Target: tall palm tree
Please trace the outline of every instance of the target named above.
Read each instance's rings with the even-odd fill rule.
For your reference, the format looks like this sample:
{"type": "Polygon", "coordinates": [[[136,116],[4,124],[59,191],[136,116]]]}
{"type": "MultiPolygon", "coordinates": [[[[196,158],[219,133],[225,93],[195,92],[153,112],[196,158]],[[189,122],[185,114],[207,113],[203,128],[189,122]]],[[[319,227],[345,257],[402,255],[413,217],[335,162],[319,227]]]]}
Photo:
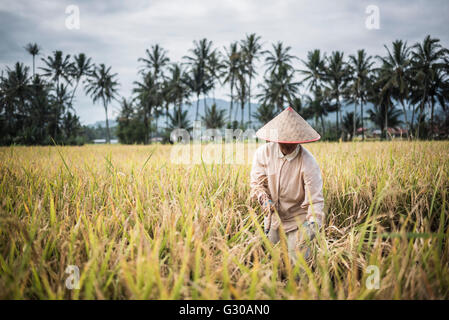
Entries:
{"type": "Polygon", "coordinates": [[[304,75],[302,83],[308,83],[306,88],[312,92],[317,92],[317,88],[321,87],[322,83],[326,80],[326,67],[325,63],[326,59],[326,56],[321,54],[321,51],[318,49],[308,52],[306,61],[301,60],[304,65],[305,65],[305,69],[299,70],[300,73],[304,75]]]}
{"type": "Polygon", "coordinates": [[[137,100],[139,98],[141,111],[143,115],[143,121],[145,129],[145,136],[144,143],[147,144],[151,126],[150,125],[151,119],[153,112],[161,103],[162,98],[159,83],[156,82],[155,77],[151,71],[143,75],[143,82],[136,81],[134,82],[135,88],[133,89],[133,93],[137,94],[137,100]]]}
{"type": "Polygon", "coordinates": [[[33,77],[35,77],[35,57],[39,54],[40,50],[40,48],[37,43],[28,43],[25,48],[27,52],[31,55],[32,55],[33,61],[33,77]]]}
{"type": "Polygon", "coordinates": [[[6,67],[6,72],[7,76],[5,77],[2,76],[2,84],[1,88],[2,96],[2,107],[4,107],[5,111],[7,117],[12,119],[16,113],[21,114],[25,113],[25,104],[27,99],[30,95],[30,85],[29,81],[30,79],[28,75],[29,68],[22,63],[17,62],[13,68],[6,67]]]}
{"type": "Polygon", "coordinates": [[[382,62],[382,70],[381,74],[386,78],[386,86],[390,86],[393,90],[395,99],[401,104],[406,125],[408,126],[407,138],[409,138],[409,132],[411,129],[410,123],[408,122],[406,109],[405,106],[405,100],[407,100],[409,96],[410,86],[410,48],[407,47],[407,43],[401,40],[397,40],[392,43],[392,52],[386,45],[387,57],[375,56],[382,62]]]}
{"type": "Polygon", "coordinates": [[[248,106],[249,126],[251,127],[252,122],[251,119],[251,95],[252,79],[257,73],[255,69],[255,62],[259,59],[259,55],[263,46],[260,43],[261,37],[256,35],[257,34],[253,33],[249,35],[246,35],[246,39],[241,41],[242,52],[246,63],[248,79],[248,106]]]}
{"type": "Polygon", "coordinates": [[[115,73],[111,73],[111,67],[107,67],[101,63],[99,67],[95,67],[92,73],[88,79],[88,84],[87,88],[86,93],[90,95],[94,103],[100,100],[102,101],[105,112],[106,120],[107,139],[107,143],[110,143],[110,135],[108,117],[108,104],[114,99],[116,99],[119,84],[115,79],[118,75],[115,73]]]}
{"type": "Polygon", "coordinates": [[[70,60],[70,55],[64,55],[62,51],[57,50],[53,52],[53,56],[49,56],[46,58],[42,58],[42,61],[45,63],[46,67],[40,67],[44,72],[44,76],[51,78],[51,80],[55,82],[57,88],[59,86],[61,79],[65,80],[68,83],[70,83],[72,64],[70,60]]]}
{"type": "MultiPolygon", "coordinates": [[[[213,43],[205,38],[204,38],[199,41],[194,41],[194,48],[189,50],[191,54],[190,56],[185,56],[183,57],[192,70],[196,70],[195,71],[199,85],[196,89],[197,89],[197,98],[202,92],[204,100],[204,105],[205,109],[207,108],[206,101],[206,94],[211,90],[213,86],[214,76],[210,72],[209,64],[212,59],[214,59],[216,50],[212,48],[213,43]]],[[[198,117],[198,110],[195,119],[196,121],[198,117]]]]}
{"type": "MultiPolygon", "coordinates": [[[[362,138],[364,141],[364,128],[363,107],[366,103],[368,98],[369,92],[372,69],[374,63],[371,56],[367,56],[366,52],[362,49],[363,50],[358,50],[357,55],[350,55],[349,58],[350,73],[351,75],[350,81],[346,91],[346,97],[349,102],[354,103],[354,114],[356,114],[356,109],[357,105],[360,105],[361,111],[362,133],[362,138]]],[[[354,130],[353,134],[355,137],[356,131],[356,126],[354,123],[354,130]]]]}
{"type": "MultiPolygon", "coordinates": [[[[327,59],[327,64],[325,67],[327,90],[328,90],[330,99],[335,100],[336,102],[336,120],[337,132],[340,132],[339,123],[341,120],[341,99],[346,88],[347,83],[349,78],[349,73],[347,65],[344,59],[344,53],[340,51],[334,51],[327,59]]],[[[341,131],[342,136],[343,131],[341,131]]]]}
{"type": "Polygon", "coordinates": [[[143,58],[139,58],[138,61],[144,63],[144,67],[139,71],[145,75],[147,72],[151,72],[156,82],[161,81],[161,78],[163,78],[163,73],[164,69],[168,64],[170,60],[167,56],[167,51],[158,44],[151,46],[151,51],[147,48],[145,52],[147,57],[143,58]]]}
{"type": "Polygon", "coordinates": [[[263,84],[259,85],[262,89],[262,93],[258,97],[265,103],[272,103],[277,106],[277,112],[282,111],[285,102],[291,103],[299,85],[299,83],[294,81],[294,69],[292,64],[292,60],[297,58],[289,54],[291,47],[284,47],[283,42],[279,42],[272,45],[272,51],[268,51],[266,50],[262,52],[265,56],[265,64],[267,68],[266,70],[263,84]]]}
{"type": "MultiPolygon", "coordinates": [[[[166,80],[165,71],[166,66],[169,64],[170,60],[167,55],[169,53],[158,44],[154,44],[156,45],[151,46],[151,50],[147,49],[145,50],[146,56],[143,58],[139,58],[138,61],[144,63],[144,66],[140,69],[140,73],[144,76],[144,81],[149,81],[150,77],[152,82],[154,81],[153,87],[156,88],[156,92],[152,92],[157,94],[157,99],[151,99],[157,103],[154,108],[150,108],[150,112],[155,111],[161,110],[165,107],[165,114],[167,117],[168,109],[168,105],[162,106],[163,102],[162,95],[163,95],[164,81],[166,80]],[[150,74],[149,78],[146,76],[150,74]]],[[[142,102],[144,105],[144,109],[148,110],[148,103],[142,102]]],[[[156,112],[156,128],[157,126],[157,119],[159,116],[160,112],[156,112]]],[[[145,129],[149,130],[149,125],[147,124],[145,129]]],[[[149,133],[147,130],[147,134],[149,133]]]]}
{"type": "Polygon", "coordinates": [[[297,58],[295,56],[288,54],[291,49],[291,46],[284,47],[283,43],[280,41],[275,44],[272,44],[272,51],[266,50],[261,53],[266,56],[265,59],[265,65],[267,66],[266,73],[279,73],[281,68],[285,69],[289,71],[293,70],[292,60],[297,58]]]}
{"type": "Polygon", "coordinates": [[[217,51],[213,51],[210,55],[209,60],[207,67],[208,74],[210,75],[209,82],[209,84],[211,88],[213,96],[213,102],[216,103],[215,96],[215,90],[216,84],[222,85],[221,79],[222,73],[223,70],[225,66],[221,63],[221,53],[217,51]]]}
{"type": "Polygon", "coordinates": [[[324,118],[331,112],[335,112],[336,106],[329,103],[327,95],[322,90],[320,86],[315,87],[315,92],[313,92],[313,98],[306,96],[306,103],[307,107],[303,111],[307,118],[312,117],[315,119],[315,126],[317,124],[320,119],[322,132],[321,133],[323,136],[325,133],[325,123],[324,118]]]}
{"type": "MultiPolygon", "coordinates": [[[[374,69],[374,74],[373,78],[376,81],[372,81],[370,85],[368,97],[368,101],[372,103],[377,110],[384,113],[384,114],[391,113],[394,108],[393,101],[395,94],[395,90],[393,86],[389,85],[390,77],[389,79],[388,75],[384,75],[385,69],[381,68],[376,68],[378,69],[374,69]]],[[[388,128],[393,124],[389,123],[390,117],[388,116],[383,116],[382,118],[384,122],[380,127],[382,131],[382,137],[388,140],[388,128]]]]}
{"type": "Polygon", "coordinates": [[[182,107],[183,101],[189,98],[190,92],[187,85],[188,81],[185,73],[182,69],[180,64],[175,63],[171,66],[170,71],[171,73],[169,83],[169,91],[175,105],[174,111],[175,113],[175,118],[179,119],[178,127],[181,127],[181,123],[182,107]]]}
{"type": "MultiPolygon", "coordinates": [[[[433,121],[434,105],[430,96],[431,87],[435,85],[435,81],[438,81],[438,74],[444,67],[443,60],[448,50],[441,46],[440,39],[432,38],[428,34],[422,43],[416,43],[413,47],[411,64],[412,63],[411,69],[414,75],[414,87],[412,100],[419,103],[418,107],[421,115],[427,103],[431,109],[431,126],[433,129],[433,121]]],[[[412,124],[414,119],[414,110],[412,116],[412,124]]],[[[437,92],[439,90],[433,90],[433,92],[437,92]]],[[[418,131],[416,135],[420,135],[418,131]]]]}
{"type": "Polygon", "coordinates": [[[285,67],[281,67],[277,73],[271,73],[269,76],[265,76],[263,83],[258,86],[263,90],[258,96],[261,102],[267,104],[271,104],[277,106],[277,112],[282,111],[286,102],[290,105],[292,105],[296,97],[300,83],[295,81],[294,80],[294,70],[290,70],[285,67]]]}
{"type": "Polygon", "coordinates": [[[223,62],[224,67],[223,76],[224,77],[223,84],[229,84],[230,90],[230,105],[229,109],[228,118],[229,123],[232,123],[232,115],[234,96],[233,91],[235,88],[237,75],[239,71],[239,62],[241,54],[239,51],[238,44],[237,42],[232,42],[229,47],[229,50],[225,48],[225,58],[223,62]]]}
{"type": "MultiPolygon", "coordinates": [[[[237,77],[237,94],[239,101],[240,99],[241,107],[241,125],[240,125],[243,130],[244,127],[244,109],[245,103],[247,99],[248,84],[246,80],[246,74],[248,73],[247,66],[244,59],[240,59],[239,62],[237,77]]],[[[237,108],[236,111],[237,113],[237,108]]]]}
{"type": "Polygon", "coordinates": [[[201,72],[195,67],[191,68],[190,68],[186,74],[184,82],[188,88],[189,92],[195,93],[196,95],[196,104],[195,121],[199,120],[198,119],[199,109],[200,95],[202,91],[203,82],[201,72]]]}
{"type": "Polygon", "coordinates": [[[76,56],[74,56],[74,62],[72,65],[72,71],[71,69],[72,76],[75,81],[75,86],[72,92],[72,94],[70,100],[70,105],[72,105],[72,102],[76,91],[80,81],[83,77],[87,77],[91,74],[93,66],[91,62],[91,58],[87,58],[85,54],[81,53],[76,56]]]}

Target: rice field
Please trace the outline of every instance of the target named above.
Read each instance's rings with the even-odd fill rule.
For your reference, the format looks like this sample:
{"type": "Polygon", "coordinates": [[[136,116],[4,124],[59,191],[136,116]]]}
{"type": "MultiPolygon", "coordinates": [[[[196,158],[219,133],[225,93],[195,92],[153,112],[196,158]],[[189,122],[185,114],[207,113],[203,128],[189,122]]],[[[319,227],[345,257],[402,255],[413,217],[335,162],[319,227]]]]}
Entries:
{"type": "MultiPolygon", "coordinates": [[[[264,236],[260,209],[249,201],[249,182],[250,162],[214,164],[202,163],[176,164],[171,160],[172,145],[137,146],[103,145],[76,147],[0,147],[0,299],[449,299],[448,201],[449,179],[449,142],[392,142],[316,143],[305,145],[316,157],[322,170],[327,215],[325,225],[314,244],[314,259],[309,265],[300,257],[294,266],[287,259],[285,240],[273,247],[264,236]],[[78,267],[79,275],[69,272],[68,266],[78,267]]],[[[251,159],[252,145],[246,155],[251,159]]]]}

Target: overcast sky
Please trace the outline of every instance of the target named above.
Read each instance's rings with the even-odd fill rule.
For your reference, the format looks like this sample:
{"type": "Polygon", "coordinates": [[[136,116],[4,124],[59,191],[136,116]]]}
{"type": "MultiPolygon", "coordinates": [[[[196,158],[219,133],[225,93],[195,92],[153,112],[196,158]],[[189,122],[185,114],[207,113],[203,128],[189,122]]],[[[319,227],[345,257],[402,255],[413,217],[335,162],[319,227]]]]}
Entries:
{"type": "MultiPolygon", "coordinates": [[[[226,1],[202,0],[98,1],[45,1],[1,0],[0,5],[0,66],[2,70],[19,60],[31,66],[31,58],[23,48],[28,42],[37,42],[42,49],[41,57],[50,55],[56,49],[68,54],[86,53],[96,63],[104,63],[120,76],[120,95],[127,97],[131,96],[132,82],[138,79],[137,72],[141,64],[137,61],[151,45],[158,43],[167,50],[171,61],[180,61],[192,46],[193,41],[206,37],[221,49],[233,41],[242,39],[247,34],[254,32],[261,36],[265,49],[271,48],[271,43],[281,41],[292,47],[291,53],[304,60],[308,51],[317,48],[329,53],[335,50],[343,50],[346,55],[355,53],[357,49],[365,48],[372,55],[385,54],[384,44],[389,44],[396,39],[406,40],[410,45],[422,40],[427,34],[439,38],[445,47],[449,47],[448,21],[449,17],[449,0],[358,1],[312,0],[293,1],[238,0],[226,1]],[[65,23],[73,16],[65,11],[70,4],[79,7],[80,29],[68,29],[65,23]],[[373,12],[366,12],[369,5],[375,5],[379,10],[379,29],[367,28],[366,23],[373,12]]],[[[75,106],[83,124],[88,124],[104,119],[104,112],[101,105],[95,105],[79,90],[75,106]]],[[[228,88],[216,89],[216,97],[227,99],[228,88]]],[[[118,103],[113,103],[113,109],[118,110],[118,103]]],[[[298,60],[295,67],[300,68],[302,63],[298,60]]],[[[43,66],[39,58],[36,67],[43,66]]],[[[115,113],[111,110],[111,116],[115,117],[115,113]]]]}

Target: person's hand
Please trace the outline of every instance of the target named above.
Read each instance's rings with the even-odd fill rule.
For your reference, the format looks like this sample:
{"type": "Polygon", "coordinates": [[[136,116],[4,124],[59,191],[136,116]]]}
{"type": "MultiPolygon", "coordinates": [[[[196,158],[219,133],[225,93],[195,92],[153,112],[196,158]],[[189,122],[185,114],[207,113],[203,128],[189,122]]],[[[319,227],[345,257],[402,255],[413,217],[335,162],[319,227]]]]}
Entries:
{"type": "Polygon", "coordinates": [[[263,195],[260,199],[260,203],[264,211],[267,213],[273,212],[275,207],[273,202],[267,195],[263,195]]]}
{"type": "Polygon", "coordinates": [[[307,235],[307,237],[309,240],[313,240],[315,238],[317,225],[313,222],[304,221],[303,226],[307,235]]]}

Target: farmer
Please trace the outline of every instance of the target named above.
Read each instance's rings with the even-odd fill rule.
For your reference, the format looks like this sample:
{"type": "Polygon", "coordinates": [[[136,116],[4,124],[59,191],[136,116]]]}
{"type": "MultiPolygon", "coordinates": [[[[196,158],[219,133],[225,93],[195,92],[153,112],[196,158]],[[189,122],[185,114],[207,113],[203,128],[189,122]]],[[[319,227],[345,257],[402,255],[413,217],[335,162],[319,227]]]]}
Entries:
{"type": "Polygon", "coordinates": [[[307,261],[311,261],[311,248],[306,245],[307,239],[312,240],[323,223],[324,217],[324,202],[322,188],[322,180],[319,166],[312,154],[301,144],[320,140],[320,135],[293,109],[289,107],[256,132],[256,137],[270,142],[258,148],[255,153],[251,173],[251,198],[259,203],[264,211],[264,223],[265,231],[270,241],[275,244],[280,240],[279,229],[281,225],[286,235],[289,256],[294,264],[299,250],[307,261]]]}

